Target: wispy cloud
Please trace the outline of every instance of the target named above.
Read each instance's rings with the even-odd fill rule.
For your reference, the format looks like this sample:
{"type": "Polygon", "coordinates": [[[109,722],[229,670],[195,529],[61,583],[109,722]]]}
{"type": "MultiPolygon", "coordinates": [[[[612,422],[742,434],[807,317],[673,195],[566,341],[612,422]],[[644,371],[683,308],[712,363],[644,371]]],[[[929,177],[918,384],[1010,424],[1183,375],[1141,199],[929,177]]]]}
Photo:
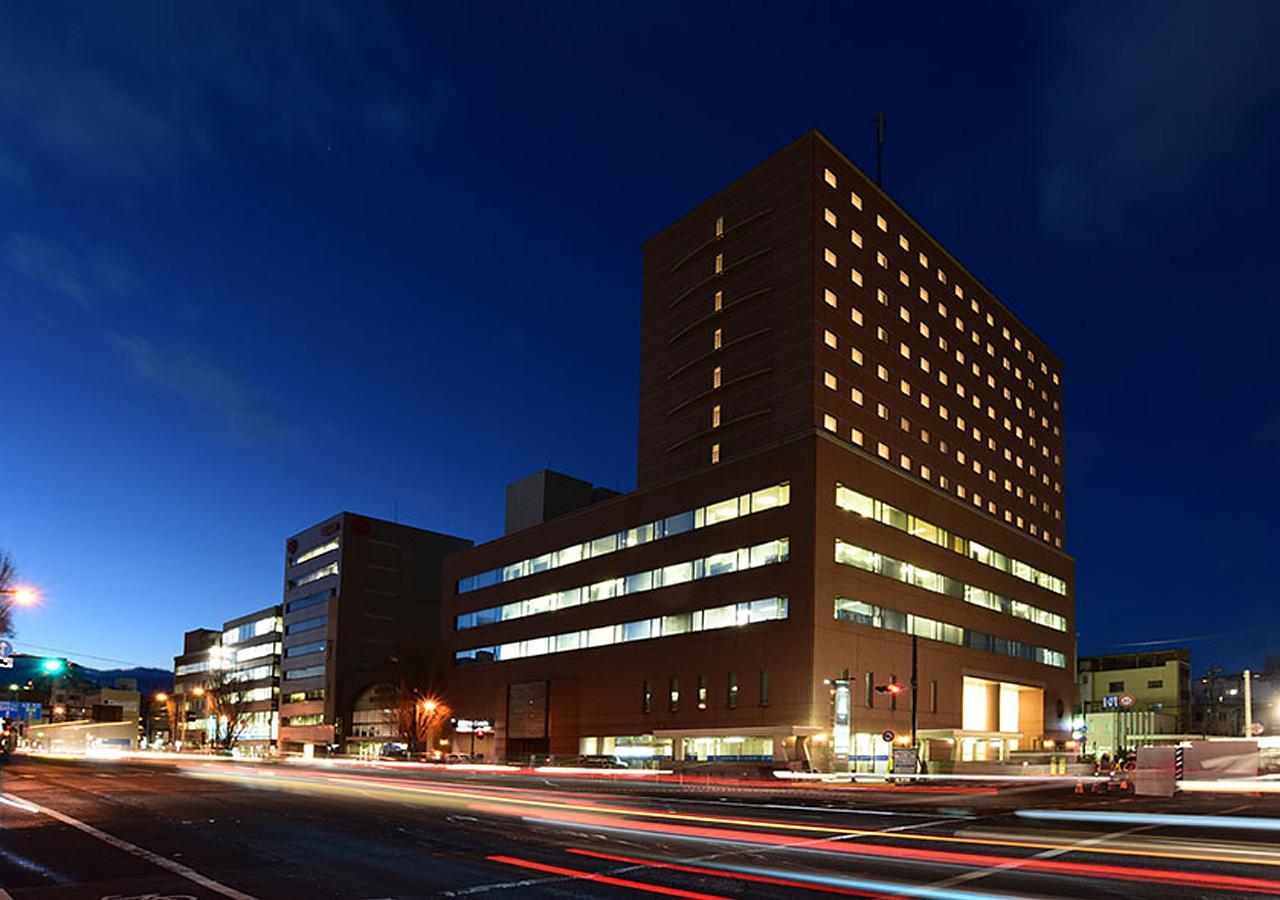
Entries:
{"type": "Polygon", "coordinates": [[[0,35],[0,133],[6,134],[6,146],[0,149],[0,179],[26,186],[47,170],[147,180],[175,176],[190,164],[240,152],[229,143],[252,131],[256,139],[279,140],[320,153],[333,144],[356,139],[389,148],[415,148],[435,132],[433,125],[451,96],[445,81],[427,67],[422,35],[410,36],[389,9],[317,1],[309,3],[193,6],[156,3],[69,6],[36,4],[7,17],[0,35]]]}
{"type": "Polygon", "coordinates": [[[4,261],[11,269],[38,286],[87,306],[90,302],[90,294],[82,277],[80,261],[74,253],[62,245],[31,234],[19,233],[10,236],[4,246],[4,261]]]}
{"type": "Polygon", "coordinates": [[[1280,30],[1280,4],[1267,0],[1243,0],[1223,5],[1191,0],[1164,0],[1158,3],[1098,3],[1090,7],[1068,5],[1048,23],[1045,58],[1050,62],[1036,94],[1044,173],[1039,186],[1040,215],[1048,232],[1079,243],[1132,242],[1144,229],[1159,228],[1165,210],[1190,206],[1182,201],[1213,183],[1215,170],[1233,171],[1254,146],[1280,102],[1280,69],[1275,60],[1274,37],[1280,30]]]}
{"type": "Polygon", "coordinates": [[[257,393],[244,384],[231,369],[216,362],[203,353],[187,347],[160,347],[139,335],[111,332],[107,338],[135,378],[155,388],[185,401],[226,430],[227,435],[237,443],[258,445],[276,443],[288,438],[289,430],[257,393]]]}
{"type": "Polygon", "coordinates": [[[95,297],[104,292],[119,295],[133,294],[141,287],[141,280],[132,269],[111,252],[98,249],[90,250],[77,248],[31,233],[19,232],[9,236],[3,243],[3,261],[15,272],[43,289],[73,300],[85,307],[92,306],[95,297]]]}

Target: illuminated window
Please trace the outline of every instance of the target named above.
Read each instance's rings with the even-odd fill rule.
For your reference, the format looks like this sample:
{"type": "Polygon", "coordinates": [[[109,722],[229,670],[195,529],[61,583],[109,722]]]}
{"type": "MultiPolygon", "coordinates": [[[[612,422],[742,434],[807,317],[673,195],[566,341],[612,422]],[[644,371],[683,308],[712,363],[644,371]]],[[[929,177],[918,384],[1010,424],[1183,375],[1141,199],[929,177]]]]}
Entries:
{"type": "Polygon", "coordinates": [[[855,230],[851,230],[850,237],[851,241],[856,247],[861,248],[863,247],[863,239],[859,232],[855,230]]]}
{"type": "Polygon", "coordinates": [[[863,286],[863,277],[857,269],[851,269],[851,280],[859,287],[863,286]]]}
{"type": "Polygon", "coordinates": [[[910,247],[909,241],[905,236],[900,234],[899,237],[899,244],[902,249],[909,251],[910,247]]]}
{"type": "Polygon", "coordinates": [[[723,272],[723,254],[716,254],[714,261],[714,271],[717,275],[723,272]]]}
{"type": "Polygon", "coordinates": [[[724,219],[722,215],[716,219],[715,226],[715,236],[718,238],[724,236],[724,219]]]}
{"type": "Polygon", "coordinates": [[[889,416],[889,409],[884,403],[877,403],[877,414],[880,418],[888,420],[889,416]]]}
{"type": "Polygon", "coordinates": [[[925,268],[928,268],[929,262],[927,257],[922,251],[918,256],[918,260],[920,265],[925,268]]]}
{"type": "Polygon", "coordinates": [[[889,373],[887,369],[884,365],[877,365],[877,377],[886,382],[889,380],[889,373]]]}
{"type": "Polygon", "coordinates": [[[911,318],[909,310],[904,306],[899,308],[899,316],[903,321],[910,322],[911,318]]]}
{"type": "Polygon", "coordinates": [[[850,313],[852,322],[860,326],[864,324],[863,313],[855,307],[851,307],[850,313]]]}
{"type": "Polygon", "coordinates": [[[713,349],[718,350],[722,348],[722,330],[718,328],[713,331],[713,349]]]}
{"type": "Polygon", "coordinates": [[[878,265],[883,268],[887,268],[887,257],[881,252],[877,251],[876,260],[878,265]]]}
{"type": "Polygon", "coordinates": [[[858,210],[862,210],[863,207],[861,197],[856,193],[851,192],[850,197],[851,204],[858,210]]]}
{"type": "Polygon", "coordinates": [[[824,289],[824,300],[826,304],[834,308],[837,307],[837,297],[835,293],[829,289],[824,289]]]}
{"type": "Polygon", "coordinates": [[[858,365],[863,365],[864,359],[862,351],[856,348],[851,348],[851,360],[858,365]]]}
{"type": "Polygon", "coordinates": [[[717,389],[721,387],[722,375],[722,370],[720,366],[713,367],[712,378],[712,388],[717,389]]]}
{"type": "Polygon", "coordinates": [[[711,426],[715,428],[719,427],[721,423],[721,406],[718,404],[712,407],[711,416],[711,426]]]}
{"type": "Polygon", "coordinates": [[[890,459],[890,451],[888,446],[885,443],[881,442],[877,444],[877,454],[882,458],[886,460],[890,459]]]}
{"type": "Polygon", "coordinates": [[[835,391],[837,388],[837,379],[835,375],[828,371],[824,371],[824,386],[835,391]]]}
{"type": "Polygon", "coordinates": [[[824,169],[824,179],[827,184],[833,188],[837,187],[837,180],[835,174],[829,169],[824,169]]]}
{"type": "Polygon", "coordinates": [[[710,452],[710,462],[713,464],[717,464],[720,460],[720,443],[713,443],[710,452]]]}
{"type": "Polygon", "coordinates": [[[900,390],[904,395],[911,396],[912,392],[912,389],[909,383],[905,380],[900,380],[900,390]]]}
{"type": "Polygon", "coordinates": [[[921,465],[920,472],[921,477],[927,480],[931,480],[931,471],[929,467],[925,465],[921,465]]]}
{"type": "Polygon", "coordinates": [[[829,330],[824,330],[824,343],[829,347],[835,349],[837,346],[837,339],[833,332],[829,330]]]}
{"type": "Polygon", "coordinates": [[[883,232],[887,233],[888,227],[886,219],[882,215],[877,215],[876,220],[877,227],[883,232]]]}
{"type": "Polygon", "coordinates": [[[888,305],[889,301],[887,293],[883,289],[877,288],[877,300],[883,305],[888,305]]]}
{"type": "Polygon", "coordinates": [[[911,353],[909,346],[903,342],[900,342],[900,355],[904,358],[910,359],[911,353]]]}
{"type": "Polygon", "coordinates": [[[906,272],[900,269],[899,274],[899,279],[901,283],[905,286],[909,286],[910,282],[910,278],[906,272]]]}
{"type": "Polygon", "coordinates": [[[823,425],[825,429],[831,432],[837,432],[837,421],[835,417],[829,414],[824,414],[823,419],[823,425]]]}
{"type": "Polygon", "coordinates": [[[851,401],[860,406],[864,404],[864,395],[862,391],[856,387],[851,389],[851,401]]]}
{"type": "Polygon", "coordinates": [[[908,471],[912,470],[912,462],[909,456],[901,453],[899,463],[900,467],[908,471]]]}
{"type": "Polygon", "coordinates": [[[851,431],[851,441],[858,446],[863,446],[864,442],[864,437],[863,432],[856,428],[852,428],[851,431]]]}
{"type": "Polygon", "coordinates": [[[824,249],[824,260],[830,267],[837,267],[837,258],[835,253],[829,249],[824,249]]]}
{"type": "Polygon", "coordinates": [[[829,208],[824,208],[824,219],[827,224],[833,227],[837,227],[837,218],[835,213],[829,208]]]}

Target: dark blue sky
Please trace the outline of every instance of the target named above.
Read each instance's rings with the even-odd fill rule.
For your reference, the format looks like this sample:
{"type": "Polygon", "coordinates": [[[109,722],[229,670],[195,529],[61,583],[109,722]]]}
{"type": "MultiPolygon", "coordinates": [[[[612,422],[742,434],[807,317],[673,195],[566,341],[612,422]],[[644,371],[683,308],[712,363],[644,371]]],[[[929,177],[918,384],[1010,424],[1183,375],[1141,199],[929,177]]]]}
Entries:
{"type": "Polygon", "coordinates": [[[0,450],[0,539],[47,602],[18,616],[19,642],[167,667],[183,632],[279,600],[285,536],[343,508],[483,540],[500,533],[503,485],[547,465],[623,490],[633,487],[641,241],[811,127],[818,127],[867,169],[873,164],[873,114],[889,116],[885,187],[1065,359],[1068,549],[1078,557],[1078,624],[1085,653],[1131,642],[1197,637],[1195,667],[1257,665],[1280,645],[1274,576],[1280,411],[1277,399],[1276,159],[1280,157],[1280,72],[1273,50],[1280,4],[1148,3],[966,5],[593,3],[498,4],[6,4],[0,36],[0,356],[6,420],[0,450]]]}

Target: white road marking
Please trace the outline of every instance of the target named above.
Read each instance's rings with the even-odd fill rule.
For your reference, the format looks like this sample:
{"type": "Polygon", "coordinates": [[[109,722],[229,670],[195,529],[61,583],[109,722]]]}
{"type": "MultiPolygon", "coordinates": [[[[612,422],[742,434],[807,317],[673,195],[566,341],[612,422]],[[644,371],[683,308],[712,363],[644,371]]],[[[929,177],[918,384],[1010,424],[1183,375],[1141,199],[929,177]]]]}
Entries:
{"type": "Polygon", "coordinates": [[[107,833],[93,826],[53,809],[25,801],[7,794],[0,794],[0,799],[14,805],[25,804],[32,807],[32,811],[47,815],[55,820],[81,831],[109,845],[182,877],[209,890],[235,900],[257,900],[257,898],[216,881],[184,865],[107,833]]]}

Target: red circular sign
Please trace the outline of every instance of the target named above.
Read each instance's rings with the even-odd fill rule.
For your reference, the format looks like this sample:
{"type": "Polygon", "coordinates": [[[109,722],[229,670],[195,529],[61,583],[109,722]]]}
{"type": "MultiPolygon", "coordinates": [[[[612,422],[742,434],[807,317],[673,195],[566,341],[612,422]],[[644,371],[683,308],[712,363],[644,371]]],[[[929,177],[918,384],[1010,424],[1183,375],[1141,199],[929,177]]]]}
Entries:
{"type": "Polygon", "coordinates": [[[1132,695],[1125,694],[1119,698],[1119,702],[1122,707],[1128,708],[1133,706],[1135,701],[1132,695]]]}

